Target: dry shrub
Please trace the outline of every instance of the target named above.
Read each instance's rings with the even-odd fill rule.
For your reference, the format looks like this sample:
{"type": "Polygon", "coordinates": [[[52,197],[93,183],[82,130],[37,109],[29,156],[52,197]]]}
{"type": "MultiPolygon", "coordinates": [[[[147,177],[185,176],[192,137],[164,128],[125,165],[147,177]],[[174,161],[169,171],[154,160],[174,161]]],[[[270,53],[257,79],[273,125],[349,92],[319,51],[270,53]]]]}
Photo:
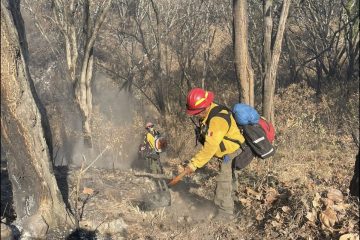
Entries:
{"type": "MultiPolygon", "coordinates": [[[[315,91],[303,83],[291,85],[285,89],[280,89],[275,99],[277,136],[276,143],[277,152],[274,157],[268,160],[255,160],[242,172],[240,180],[240,203],[259,210],[251,214],[258,218],[258,224],[265,229],[261,237],[292,239],[292,233],[305,238],[326,239],[332,238],[337,239],[342,235],[348,233],[353,233],[358,226],[358,216],[356,212],[358,201],[348,196],[348,187],[352,176],[357,149],[353,143],[351,132],[359,123],[358,111],[359,107],[359,91],[350,92],[346,97],[341,95],[342,91],[339,87],[329,87],[325,94],[317,96],[315,91]],[[337,221],[333,227],[326,226],[328,218],[335,214],[329,214],[324,204],[314,210],[312,204],[317,193],[325,200],[324,193],[333,188],[344,194],[344,202],[346,209],[342,212],[337,214],[337,221]],[[250,187],[266,197],[266,190],[273,187],[280,193],[285,190],[289,191],[290,195],[271,204],[267,204],[266,200],[257,202],[250,199],[245,189],[250,187]],[[280,184],[272,185],[268,179],[274,176],[280,184]],[[285,212],[290,208],[291,212],[285,212]]],[[[344,205],[333,205],[337,208],[344,205]]],[[[334,223],[332,218],[329,223],[334,223]]],[[[246,212],[252,213],[250,209],[246,212]]]]}
{"type": "Polygon", "coordinates": [[[111,118],[107,118],[101,113],[96,106],[93,111],[92,124],[92,128],[93,146],[96,150],[101,151],[108,146],[110,151],[109,151],[107,160],[111,160],[110,163],[112,164],[102,165],[105,167],[113,167],[128,168],[136,156],[138,148],[140,142],[139,129],[142,122],[139,116],[135,115],[132,121],[126,122],[125,121],[120,124],[116,124],[111,118]]]}
{"type": "MultiPolygon", "coordinates": [[[[281,89],[276,97],[275,103],[276,111],[275,117],[276,121],[277,139],[276,143],[278,151],[274,158],[276,170],[286,179],[300,179],[305,182],[309,174],[314,174],[322,178],[328,179],[338,175],[349,176],[354,162],[356,152],[352,144],[352,138],[348,131],[341,130],[338,126],[345,125],[341,120],[339,110],[344,111],[345,106],[340,107],[336,97],[337,91],[328,92],[320,97],[316,96],[316,92],[305,83],[303,82],[299,84],[292,84],[285,89],[281,89]]],[[[354,92],[349,98],[350,100],[344,105],[349,109],[354,109],[358,103],[358,93],[354,92]]],[[[358,126],[358,116],[354,116],[349,122],[358,126]]]]}
{"type": "Polygon", "coordinates": [[[331,107],[327,101],[323,98],[319,100],[316,97],[316,92],[304,83],[298,84],[293,84],[285,89],[281,89],[276,97],[275,103],[276,109],[275,115],[276,121],[276,127],[280,141],[291,147],[298,144],[312,146],[313,142],[307,144],[303,141],[314,139],[312,137],[316,135],[321,138],[328,136],[328,128],[323,124],[323,120],[331,115],[331,107]]]}
{"type": "Polygon", "coordinates": [[[297,84],[293,84],[284,89],[281,89],[276,97],[275,104],[276,111],[275,115],[279,133],[287,132],[295,130],[299,133],[305,134],[304,138],[309,134],[315,133],[318,138],[333,136],[335,138],[343,133],[348,134],[354,129],[357,129],[359,122],[359,116],[358,112],[359,106],[359,91],[348,92],[344,95],[342,87],[335,83],[324,87],[324,94],[317,96],[315,90],[310,87],[304,82],[297,84]]]}
{"type": "Polygon", "coordinates": [[[352,134],[353,132],[358,135],[359,117],[359,81],[345,83],[330,83],[324,87],[324,92],[323,96],[329,104],[329,107],[331,107],[331,114],[327,123],[330,126],[335,126],[334,128],[337,132],[337,134],[352,134]]]}
{"type": "MultiPolygon", "coordinates": [[[[280,90],[276,98],[276,127],[278,133],[276,143],[277,153],[272,159],[264,160],[255,160],[245,169],[240,172],[237,205],[242,207],[241,218],[244,222],[236,223],[256,239],[331,239],[336,239],[343,234],[355,232],[358,226],[358,217],[356,213],[357,202],[348,197],[347,190],[353,169],[355,152],[349,132],[342,128],[339,132],[339,110],[344,111],[344,107],[340,107],[336,97],[336,91],[318,97],[313,89],[303,83],[291,85],[286,89],[280,90]],[[332,227],[326,226],[327,218],[334,222],[331,217],[336,216],[331,212],[326,210],[332,197],[327,192],[333,188],[339,191],[343,194],[342,204],[335,204],[331,205],[336,213],[337,220],[332,227]]],[[[193,125],[189,119],[178,113],[168,115],[163,124],[158,124],[157,129],[168,138],[168,145],[165,172],[170,174],[181,161],[188,160],[200,149],[200,145],[195,149],[195,139],[193,125]]],[[[131,123],[124,123],[120,126],[115,125],[111,120],[102,118],[97,115],[94,116],[93,129],[97,131],[94,135],[94,141],[105,140],[100,143],[118,149],[130,138],[137,136],[143,136],[145,119],[140,112],[136,112],[131,123]]],[[[186,181],[193,181],[201,185],[195,189],[191,188],[190,192],[206,199],[212,199],[215,186],[214,176],[208,177],[200,170],[186,181]]],[[[350,112],[355,110],[358,105],[358,91],[349,95],[349,101],[345,104],[350,112]]],[[[358,123],[358,116],[342,115],[348,117],[349,123],[358,123]]],[[[205,168],[209,169],[216,165],[212,160],[205,168]]],[[[140,215],[135,208],[132,208],[132,215],[140,215]]],[[[123,147],[124,155],[128,149],[123,147]]]]}
{"type": "Polygon", "coordinates": [[[188,119],[181,121],[178,116],[174,115],[169,115],[166,121],[166,133],[168,140],[168,156],[174,158],[178,158],[182,161],[189,160],[196,151],[195,144],[195,139],[194,126],[190,119],[188,119]]]}

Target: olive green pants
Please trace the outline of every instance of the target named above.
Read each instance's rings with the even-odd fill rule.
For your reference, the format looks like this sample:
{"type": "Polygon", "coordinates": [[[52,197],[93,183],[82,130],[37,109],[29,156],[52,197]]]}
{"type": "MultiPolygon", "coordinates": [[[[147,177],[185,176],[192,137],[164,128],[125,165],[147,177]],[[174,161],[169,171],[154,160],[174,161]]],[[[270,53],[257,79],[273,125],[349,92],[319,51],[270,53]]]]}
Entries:
{"type": "Polygon", "coordinates": [[[225,163],[222,159],[220,168],[220,172],[216,178],[216,187],[214,203],[222,210],[229,214],[233,214],[234,208],[233,191],[237,190],[237,177],[233,171],[232,166],[232,162],[235,157],[241,153],[241,149],[240,149],[233,153],[228,155],[230,160],[225,163]]]}
{"type": "Polygon", "coordinates": [[[160,154],[156,153],[152,153],[146,156],[146,157],[148,168],[149,168],[151,173],[156,174],[161,174],[163,173],[160,160],[160,154]]]}

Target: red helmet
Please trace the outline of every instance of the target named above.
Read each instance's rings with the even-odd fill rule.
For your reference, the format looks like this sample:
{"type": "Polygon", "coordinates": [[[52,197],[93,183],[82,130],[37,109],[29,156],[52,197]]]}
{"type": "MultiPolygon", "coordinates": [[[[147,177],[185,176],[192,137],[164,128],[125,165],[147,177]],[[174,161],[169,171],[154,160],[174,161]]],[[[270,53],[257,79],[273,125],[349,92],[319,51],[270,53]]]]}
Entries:
{"type": "Polygon", "coordinates": [[[213,92],[207,91],[203,89],[199,88],[192,88],[194,89],[190,90],[187,96],[187,103],[186,105],[187,109],[186,113],[190,115],[194,115],[198,114],[204,110],[209,106],[210,106],[213,100],[214,100],[214,96],[213,92]]]}
{"type": "Polygon", "coordinates": [[[147,122],[145,128],[148,129],[154,127],[154,124],[151,122],[147,122]]]}

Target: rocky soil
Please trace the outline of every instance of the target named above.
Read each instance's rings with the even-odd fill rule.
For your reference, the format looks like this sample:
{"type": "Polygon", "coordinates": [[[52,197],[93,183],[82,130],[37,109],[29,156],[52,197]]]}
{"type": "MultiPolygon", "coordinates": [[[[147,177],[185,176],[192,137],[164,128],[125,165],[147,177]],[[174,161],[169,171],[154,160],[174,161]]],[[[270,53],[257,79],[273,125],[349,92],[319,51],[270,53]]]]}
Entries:
{"type": "MultiPolygon", "coordinates": [[[[236,205],[236,220],[220,220],[213,219],[216,209],[213,205],[212,200],[214,195],[216,170],[218,165],[214,159],[209,165],[192,176],[187,178],[169,190],[171,198],[171,205],[166,207],[166,199],[161,207],[156,208],[152,205],[147,208],[146,204],[155,193],[163,193],[157,182],[162,179],[167,182],[177,173],[172,171],[177,168],[178,159],[171,159],[164,164],[165,175],[155,175],[149,174],[142,170],[108,170],[93,168],[88,169],[81,177],[78,197],[78,210],[81,217],[79,229],[73,230],[71,234],[61,231],[49,233],[48,239],[202,239],[344,239],[354,240],[359,238],[358,226],[359,214],[358,209],[359,201],[348,195],[348,191],[340,185],[341,179],[334,177],[330,179],[322,179],[310,174],[302,183],[281,181],[274,171],[269,170],[270,163],[262,160],[254,160],[250,168],[239,172],[240,185],[234,197],[236,205]],[[306,186],[303,182],[309,182],[306,186]]],[[[79,177],[80,169],[58,169],[57,174],[62,190],[68,189],[69,204],[74,208],[76,196],[76,184],[79,177]]]]}
{"type": "Polygon", "coordinates": [[[212,202],[215,185],[214,179],[218,165],[214,160],[206,167],[190,177],[186,177],[183,181],[168,190],[171,197],[171,205],[166,207],[166,200],[164,206],[156,208],[145,204],[154,193],[162,192],[158,184],[159,179],[167,181],[177,172],[171,172],[177,167],[178,159],[173,159],[166,162],[164,175],[153,175],[141,170],[109,170],[90,168],[83,174],[79,175],[80,169],[57,168],[56,173],[59,185],[63,193],[69,200],[67,204],[73,209],[77,198],[78,211],[80,218],[79,228],[68,231],[57,230],[49,233],[47,239],[229,239],[359,239],[358,230],[359,211],[358,211],[359,201],[349,196],[346,189],[336,189],[338,179],[320,179],[315,176],[308,176],[309,185],[305,185],[280,181],[275,172],[269,170],[265,171],[269,163],[262,160],[254,160],[250,169],[239,172],[240,186],[235,196],[236,210],[236,220],[217,220],[213,218],[216,210],[212,202]],[[79,192],[76,194],[76,184],[80,178],[79,192]],[[252,169],[257,168],[257,173],[252,169]]]}
{"type": "MultiPolygon", "coordinates": [[[[327,239],[354,240],[359,239],[359,200],[349,195],[348,187],[354,170],[355,156],[358,150],[354,146],[349,130],[358,125],[358,97],[358,92],[353,95],[355,113],[346,117],[341,116],[342,105],[337,106],[338,94],[330,95],[319,99],[314,91],[303,84],[294,85],[282,90],[276,95],[277,151],[274,157],[268,160],[255,160],[247,167],[239,173],[239,186],[234,197],[236,208],[236,219],[219,221],[213,219],[216,209],[212,203],[215,187],[215,177],[219,166],[214,159],[202,169],[165,192],[159,189],[159,179],[167,182],[177,174],[177,167],[181,161],[190,159],[195,151],[192,124],[175,120],[169,123],[168,128],[161,131],[167,134],[171,141],[169,147],[173,156],[163,159],[164,175],[152,175],[143,170],[129,168],[140,165],[132,163],[129,149],[137,149],[137,142],[127,141],[127,137],[143,131],[144,120],[138,116],[123,126],[124,119],[113,117],[127,111],[118,106],[119,101],[111,91],[105,91],[108,99],[95,101],[93,118],[94,141],[100,150],[109,145],[113,151],[107,158],[103,156],[97,163],[109,169],[91,167],[80,177],[80,168],[59,167],[54,170],[67,207],[79,215],[79,228],[68,231],[58,229],[48,233],[47,239],[169,239],[185,240],[190,239],[242,239],[246,240],[273,239],[319,240],[327,239]],[[162,193],[159,198],[163,206],[156,208],[148,202],[158,191],[162,193]],[[99,114],[107,108],[111,114],[99,114]],[[126,166],[127,170],[111,169],[126,166]],[[113,108],[109,103],[113,101],[117,105],[113,108]],[[172,200],[168,206],[168,194],[172,200]],[[113,114],[113,109],[120,111],[113,114]],[[116,119],[119,123],[113,124],[116,119]]],[[[11,186],[3,159],[5,154],[1,154],[1,214],[2,218],[1,233],[2,240],[10,230],[18,234],[14,225],[15,215],[11,207],[11,186]]],[[[53,130],[55,140],[63,140],[62,132],[57,133],[56,129],[71,125],[72,119],[65,121],[65,116],[74,116],[73,112],[65,109],[56,115],[60,108],[48,108],[53,126],[57,123],[62,126],[53,130]]],[[[65,153],[78,152],[79,157],[69,154],[66,163],[75,160],[82,161],[81,152],[73,140],[74,129],[70,128],[67,133],[71,141],[65,142],[63,154],[58,153],[59,163],[63,163],[65,153]]],[[[102,88],[98,91],[104,93],[102,88]]]]}

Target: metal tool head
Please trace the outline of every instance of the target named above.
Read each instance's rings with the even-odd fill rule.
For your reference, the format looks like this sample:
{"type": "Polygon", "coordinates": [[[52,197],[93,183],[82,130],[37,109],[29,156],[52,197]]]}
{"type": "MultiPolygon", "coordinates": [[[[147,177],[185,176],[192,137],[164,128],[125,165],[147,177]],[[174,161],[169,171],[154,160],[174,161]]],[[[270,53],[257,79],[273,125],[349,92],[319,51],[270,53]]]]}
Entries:
{"type": "Polygon", "coordinates": [[[165,180],[157,180],[157,187],[159,188],[158,191],[150,193],[143,195],[143,198],[139,206],[141,210],[148,211],[156,209],[162,207],[166,207],[171,205],[171,195],[165,180]]]}

